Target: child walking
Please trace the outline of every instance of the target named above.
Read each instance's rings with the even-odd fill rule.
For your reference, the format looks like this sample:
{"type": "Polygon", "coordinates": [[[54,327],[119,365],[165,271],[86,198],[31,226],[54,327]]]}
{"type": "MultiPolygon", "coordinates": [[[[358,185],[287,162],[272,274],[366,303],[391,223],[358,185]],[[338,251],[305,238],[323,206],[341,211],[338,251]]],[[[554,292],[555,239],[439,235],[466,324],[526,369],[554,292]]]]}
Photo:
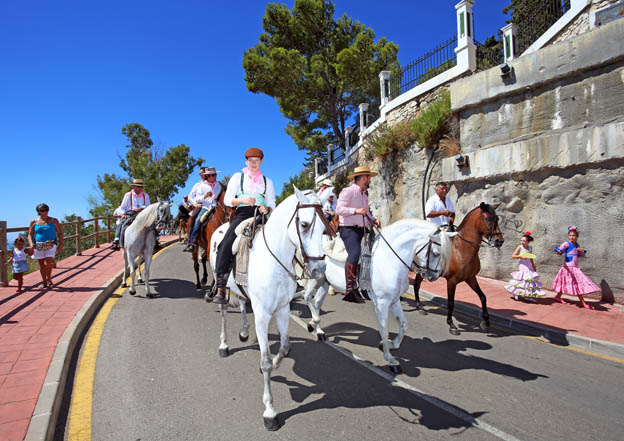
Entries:
{"type": "Polygon", "coordinates": [[[32,251],[24,248],[25,242],[22,236],[18,236],[14,241],[14,247],[12,251],[12,255],[8,262],[8,263],[12,263],[12,268],[13,278],[19,283],[16,292],[20,292],[23,287],[23,277],[24,273],[28,272],[29,268],[26,255],[32,255],[32,251]]]}
{"type": "Polygon", "coordinates": [[[522,237],[520,241],[520,245],[516,248],[511,259],[519,259],[519,267],[518,271],[511,274],[512,278],[509,283],[504,288],[513,295],[514,300],[526,299],[532,302],[536,302],[536,298],[543,296],[542,284],[539,280],[540,276],[536,271],[536,266],[532,257],[532,247],[528,244],[534,240],[530,232],[526,232],[522,237]]]}
{"type": "Polygon", "coordinates": [[[595,309],[584,301],[583,295],[599,291],[601,289],[590,280],[581,270],[578,266],[578,257],[584,257],[587,252],[577,242],[580,233],[575,225],[568,228],[568,241],[555,248],[555,252],[560,255],[565,254],[565,259],[563,265],[552,284],[552,290],[557,292],[555,300],[560,303],[566,303],[561,297],[563,293],[578,296],[580,301],[580,306],[589,309],[595,309]]]}

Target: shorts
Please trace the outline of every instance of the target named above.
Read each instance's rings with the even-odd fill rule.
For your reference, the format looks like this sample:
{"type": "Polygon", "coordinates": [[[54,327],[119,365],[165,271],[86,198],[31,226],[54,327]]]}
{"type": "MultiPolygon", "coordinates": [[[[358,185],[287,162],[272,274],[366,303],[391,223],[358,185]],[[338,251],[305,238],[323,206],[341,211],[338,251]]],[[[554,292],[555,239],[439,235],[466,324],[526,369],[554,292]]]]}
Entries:
{"type": "Polygon", "coordinates": [[[32,258],[37,260],[52,257],[50,258],[54,258],[57,247],[58,246],[54,245],[50,249],[43,251],[45,250],[37,250],[35,247],[34,252],[32,258]]]}

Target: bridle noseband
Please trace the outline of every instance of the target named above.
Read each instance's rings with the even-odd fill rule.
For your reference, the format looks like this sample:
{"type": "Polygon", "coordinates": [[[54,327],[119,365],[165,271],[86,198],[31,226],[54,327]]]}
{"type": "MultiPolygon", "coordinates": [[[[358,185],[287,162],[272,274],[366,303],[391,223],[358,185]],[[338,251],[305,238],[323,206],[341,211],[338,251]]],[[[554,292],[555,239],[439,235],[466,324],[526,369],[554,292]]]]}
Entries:
{"type": "Polygon", "coordinates": [[[467,239],[462,236],[458,228],[458,237],[473,246],[478,248],[483,247],[482,243],[484,243],[491,248],[495,245],[491,245],[492,239],[497,236],[503,236],[503,234],[500,230],[497,232],[494,230],[498,229],[498,216],[494,214],[494,220],[489,222],[489,227],[485,218],[482,218],[482,222],[486,225],[487,232],[486,241],[483,237],[480,244],[467,239]]]}

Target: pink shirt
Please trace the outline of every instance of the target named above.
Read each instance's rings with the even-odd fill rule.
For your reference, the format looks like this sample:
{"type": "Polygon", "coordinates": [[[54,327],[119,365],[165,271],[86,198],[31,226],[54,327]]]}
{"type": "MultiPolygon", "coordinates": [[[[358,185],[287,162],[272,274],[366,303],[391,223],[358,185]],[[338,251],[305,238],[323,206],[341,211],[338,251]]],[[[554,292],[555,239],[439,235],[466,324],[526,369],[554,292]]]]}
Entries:
{"type": "Polygon", "coordinates": [[[367,216],[363,216],[359,214],[354,214],[356,208],[366,208],[369,218],[375,219],[370,212],[368,198],[365,192],[363,192],[357,184],[353,183],[352,185],[342,190],[339,195],[336,210],[336,212],[339,216],[339,221],[341,226],[371,226],[371,221],[367,216]]]}

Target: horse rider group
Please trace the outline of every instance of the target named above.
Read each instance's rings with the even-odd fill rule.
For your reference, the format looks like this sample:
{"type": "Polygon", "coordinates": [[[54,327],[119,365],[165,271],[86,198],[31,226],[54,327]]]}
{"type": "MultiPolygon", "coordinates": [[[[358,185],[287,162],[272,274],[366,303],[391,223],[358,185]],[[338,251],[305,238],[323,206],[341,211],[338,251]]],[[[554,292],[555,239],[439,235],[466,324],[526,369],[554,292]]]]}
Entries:
{"type": "Polygon", "coordinates": [[[186,252],[193,252],[197,246],[199,233],[203,224],[207,223],[215,211],[222,188],[221,184],[216,179],[218,171],[213,167],[200,167],[200,181],[193,186],[188,198],[193,207],[191,218],[192,229],[188,245],[184,250],[186,252]]]}

